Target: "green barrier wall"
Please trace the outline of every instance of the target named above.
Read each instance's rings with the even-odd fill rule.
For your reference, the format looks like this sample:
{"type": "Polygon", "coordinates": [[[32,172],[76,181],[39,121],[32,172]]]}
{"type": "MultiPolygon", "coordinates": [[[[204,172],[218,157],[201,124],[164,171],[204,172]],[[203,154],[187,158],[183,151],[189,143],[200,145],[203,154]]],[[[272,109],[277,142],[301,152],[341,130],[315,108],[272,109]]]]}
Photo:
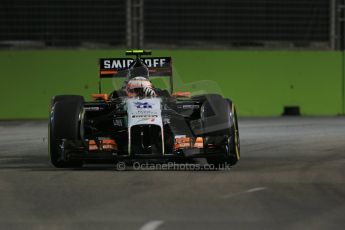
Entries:
{"type": "MultiPolygon", "coordinates": [[[[299,106],[303,115],[338,115],[343,113],[342,82],[343,84],[341,52],[313,51],[309,52],[301,51],[193,51],[183,50],[165,51],[154,51],[155,56],[173,56],[174,74],[177,89],[190,89],[194,91],[203,88],[209,91],[222,92],[225,96],[231,98],[237,105],[240,116],[278,116],[282,114],[284,106],[299,106]]],[[[0,119],[46,118],[51,96],[61,94],[80,94],[90,100],[90,94],[97,92],[98,74],[97,59],[101,57],[124,57],[124,50],[107,51],[101,50],[48,50],[43,51],[0,51],[0,72],[1,76],[0,93],[0,119]]],[[[108,86],[107,91],[111,90],[108,86]]]]}

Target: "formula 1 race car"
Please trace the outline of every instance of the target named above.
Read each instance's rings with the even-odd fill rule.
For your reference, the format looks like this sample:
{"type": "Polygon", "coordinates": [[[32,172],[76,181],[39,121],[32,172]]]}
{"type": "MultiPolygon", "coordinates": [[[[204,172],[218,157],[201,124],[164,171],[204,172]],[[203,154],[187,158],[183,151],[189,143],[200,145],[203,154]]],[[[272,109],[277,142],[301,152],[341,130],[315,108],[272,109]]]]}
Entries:
{"type": "Polygon", "coordinates": [[[95,101],[85,102],[83,96],[71,95],[61,95],[53,97],[51,105],[49,121],[49,148],[50,158],[53,165],[60,168],[75,167],[81,167],[83,163],[104,162],[132,161],[138,159],[163,159],[170,162],[183,159],[198,158],[206,158],[208,163],[218,166],[222,164],[234,165],[240,159],[240,144],[237,117],[235,106],[232,101],[216,94],[193,95],[189,92],[173,92],[172,63],[170,57],[141,57],[152,53],[150,51],[138,50],[132,50],[125,53],[136,57],[132,58],[103,58],[99,60],[100,78],[99,93],[91,95],[95,101]],[[101,84],[103,78],[124,79],[123,86],[109,94],[102,93],[101,84]],[[168,89],[154,87],[151,80],[157,77],[163,78],[169,81],[168,89]]]}

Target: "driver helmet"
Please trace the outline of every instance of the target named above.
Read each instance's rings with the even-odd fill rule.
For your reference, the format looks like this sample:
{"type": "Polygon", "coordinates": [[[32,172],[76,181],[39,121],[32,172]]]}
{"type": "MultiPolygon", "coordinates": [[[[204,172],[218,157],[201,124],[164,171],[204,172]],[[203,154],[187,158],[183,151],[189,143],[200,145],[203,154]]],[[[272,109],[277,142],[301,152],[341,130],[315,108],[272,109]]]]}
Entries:
{"type": "Polygon", "coordinates": [[[125,89],[126,92],[128,97],[153,97],[157,95],[153,89],[153,86],[151,82],[148,78],[140,76],[139,77],[135,77],[130,79],[126,84],[125,89]]]}

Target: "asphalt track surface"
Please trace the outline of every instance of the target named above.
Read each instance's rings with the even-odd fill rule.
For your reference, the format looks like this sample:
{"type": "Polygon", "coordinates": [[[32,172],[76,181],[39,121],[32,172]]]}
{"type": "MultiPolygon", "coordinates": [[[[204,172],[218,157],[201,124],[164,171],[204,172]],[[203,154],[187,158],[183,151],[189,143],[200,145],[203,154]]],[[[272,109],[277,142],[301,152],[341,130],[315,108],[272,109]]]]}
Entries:
{"type": "Polygon", "coordinates": [[[344,229],[345,223],[345,117],[334,118],[280,118],[240,119],[240,130],[242,149],[242,158],[239,164],[229,170],[213,171],[197,171],[193,170],[177,171],[138,171],[131,168],[124,171],[116,171],[114,165],[96,166],[87,165],[83,170],[54,169],[48,160],[46,135],[48,123],[40,121],[21,121],[0,122],[0,229],[142,229],[146,230],[189,229],[344,229]]]}

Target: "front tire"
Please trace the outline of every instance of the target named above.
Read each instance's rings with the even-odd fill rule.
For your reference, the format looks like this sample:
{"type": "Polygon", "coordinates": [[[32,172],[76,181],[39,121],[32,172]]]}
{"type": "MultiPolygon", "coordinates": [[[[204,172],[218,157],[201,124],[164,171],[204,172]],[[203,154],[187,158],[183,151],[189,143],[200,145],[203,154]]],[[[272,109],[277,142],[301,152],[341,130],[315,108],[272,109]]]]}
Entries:
{"type": "Polygon", "coordinates": [[[50,114],[49,129],[49,150],[51,162],[55,167],[60,168],[71,168],[69,167],[77,168],[82,166],[83,162],[80,160],[75,160],[67,159],[63,156],[62,151],[60,146],[62,143],[62,139],[71,140],[82,140],[81,128],[82,122],[83,105],[84,101],[83,97],[79,96],[71,95],[66,95],[62,96],[58,96],[53,98],[51,110],[50,114]]]}
{"type": "Polygon", "coordinates": [[[202,115],[201,117],[204,131],[203,132],[207,145],[210,144],[220,149],[221,156],[211,156],[207,158],[208,163],[213,164],[216,168],[227,165],[235,165],[240,158],[240,143],[239,136],[238,123],[236,109],[233,103],[229,100],[225,99],[219,95],[206,95],[205,97],[206,99],[202,106],[202,115]]]}

